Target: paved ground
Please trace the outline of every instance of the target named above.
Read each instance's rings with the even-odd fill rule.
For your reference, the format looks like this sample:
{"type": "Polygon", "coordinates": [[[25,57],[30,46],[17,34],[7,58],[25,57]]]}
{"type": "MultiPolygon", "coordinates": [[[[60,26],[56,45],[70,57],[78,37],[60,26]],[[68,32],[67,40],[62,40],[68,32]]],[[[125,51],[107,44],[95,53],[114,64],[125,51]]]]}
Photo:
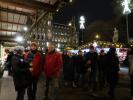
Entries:
{"type": "MultiPolygon", "coordinates": [[[[89,92],[89,89],[84,89],[78,88],[74,89],[72,88],[68,88],[62,87],[60,90],[60,100],[109,100],[109,98],[107,96],[107,88],[102,90],[99,89],[97,93],[98,95],[98,97],[92,97],[89,92]]],[[[15,100],[16,94],[14,89],[13,82],[12,78],[6,75],[4,75],[4,77],[0,80],[1,90],[0,96],[0,100],[15,100]]],[[[116,96],[117,100],[130,100],[130,91],[129,84],[130,86],[126,71],[125,72],[125,68],[123,73],[123,71],[121,71],[121,77],[122,77],[116,90],[116,94],[117,94],[116,96]]],[[[38,100],[42,100],[44,92],[44,83],[43,79],[41,79],[38,86],[37,99],[38,100]]],[[[27,100],[27,96],[25,96],[25,100],[27,100]]]]}

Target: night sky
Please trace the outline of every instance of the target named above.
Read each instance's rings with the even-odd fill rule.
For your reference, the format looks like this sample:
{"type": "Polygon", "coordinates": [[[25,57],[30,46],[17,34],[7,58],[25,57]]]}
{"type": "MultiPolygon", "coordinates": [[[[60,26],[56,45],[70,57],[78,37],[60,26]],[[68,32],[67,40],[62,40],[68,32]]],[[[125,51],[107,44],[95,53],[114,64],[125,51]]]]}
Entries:
{"type": "MultiPolygon", "coordinates": [[[[75,17],[76,24],[78,30],[81,31],[78,29],[79,27],[79,17],[82,15],[84,15],[86,19],[86,27],[88,26],[95,21],[100,20],[108,21],[113,19],[117,16],[116,15],[121,13],[122,15],[122,11],[117,12],[117,11],[114,6],[113,4],[113,0],[73,0],[74,2],[70,5],[68,5],[62,9],[61,8],[59,12],[55,14],[54,21],[58,23],[68,24],[72,19],[72,17],[75,17]]],[[[133,14],[132,12],[129,16],[129,33],[130,37],[132,37],[133,39],[133,34],[130,33],[133,33],[133,23],[131,23],[133,20],[133,14]]],[[[124,29],[126,32],[126,25],[124,29]]],[[[120,6],[119,4],[118,6],[120,6]]],[[[125,34],[124,32],[123,34],[125,34]]]]}
{"type": "Polygon", "coordinates": [[[114,15],[113,13],[112,0],[74,0],[74,2],[72,4],[65,7],[59,11],[60,12],[56,14],[55,18],[55,22],[63,23],[65,24],[69,22],[74,15],[76,19],[76,23],[79,19],[79,16],[84,15],[86,18],[86,24],[88,25],[92,22],[96,20],[110,20],[114,15]]]}

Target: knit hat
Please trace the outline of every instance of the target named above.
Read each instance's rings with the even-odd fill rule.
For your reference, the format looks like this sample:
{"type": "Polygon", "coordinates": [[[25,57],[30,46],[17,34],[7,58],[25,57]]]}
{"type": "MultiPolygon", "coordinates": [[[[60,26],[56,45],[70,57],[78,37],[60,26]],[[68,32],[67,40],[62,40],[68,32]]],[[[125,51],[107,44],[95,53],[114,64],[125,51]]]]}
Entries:
{"type": "Polygon", "coordinates": [[[22,46],[16,46],[14,49],[15,52],[24,51],[24,47],[22,46]]]}

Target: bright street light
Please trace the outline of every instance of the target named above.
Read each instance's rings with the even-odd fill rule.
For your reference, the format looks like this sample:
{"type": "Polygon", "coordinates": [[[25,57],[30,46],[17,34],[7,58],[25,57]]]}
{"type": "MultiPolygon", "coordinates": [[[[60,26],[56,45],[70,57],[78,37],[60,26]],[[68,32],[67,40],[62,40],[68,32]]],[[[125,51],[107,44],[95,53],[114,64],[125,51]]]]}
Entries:
{"type": "Polygon", "coordinates": [[[47,47],[49,46],[49,42],[46,43],[47,47]]]}
{"type": "Polygon", "coordinates": [[[69,21],[68,26],[72,26],[72,23],[70,22],[69,21]]]}
{"type": "Polygon", "coordinates": [[[129,7],[129,5],[131,2],[131,0],[123,0],[122,5],[124,9],[123,10],[123,14],[125,14],[126,15],[131,13],[131,11],[129,7]]]}
{"type": "Polygon", "coordinates": [[[85,29],[85,25],[84,27],[85,21],[85,17],[84,16],[80,16],[80,20],[79,21],[80,25],[80,29],[85,29]]]}
{"type": "Polygon", "coordinates": [[[80,28],[82,31],[82,40],[81,41],[83,45],[83,31],[85,28],[85,24],[84,26],[85,22],[85,17],[84,16],[80,16],[79,22],[80,26],[80,28]]]}
{"type": "Polygon", "coordinates": [[[61,45],[59,44],[61,43],[58,43],[58,47],[59,49],[61,45]]]}
{"type": "Polygon", "coordinates": [[[97,39],[101,38],[100,37],[98,34],[94,37],[97,39]]]}
{"type": "Polygon", "coordinates": [[[17,36],[15,40],[20,43],[22,43],[24,40],[22,36],[17,36]]]}
{"type": "Polygon", "coordinates": [[[127,36],[127,43],[129,43],[129,29],[128,18],[128,14],[132,13],[131,12],[130,8],[129,7],[129,6],[131,2],[131,0],[123,0],[122,4],[123,8],[123,14],[127,15],[126,16],[126,22],[127,36]]]}
{"type": "Polygon", "coordinates": [[[28,31],[28,27],[24,26],[23,29],[25,32],[28,31]]]}

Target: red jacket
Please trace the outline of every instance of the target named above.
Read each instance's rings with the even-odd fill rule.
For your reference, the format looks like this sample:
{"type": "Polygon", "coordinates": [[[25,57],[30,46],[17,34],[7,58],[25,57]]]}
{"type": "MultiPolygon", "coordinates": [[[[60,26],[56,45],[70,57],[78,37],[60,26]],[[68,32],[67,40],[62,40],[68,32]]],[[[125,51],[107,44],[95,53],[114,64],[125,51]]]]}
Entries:
{"type": "Polygon", "coordinates": [[[40,75],[42,68],[42,59],[41,54],[37,51],[38,52],[34,54],[31,52],[29,52],[24,55],[25,61],[27,63],[30,65],[32,63],[31,67],[33,68],[32,74],[34,77],[38,77],[40,75]]]}
{"type": "Polygon", "coordinates": [[[32,65],[33,71],[32,72],[33,76],[37,76],[38,77],[40,75],[42,67],[41,68],[42,64],[41,66],[42,62],[42,58],[40,53],[38,51],[34,56],[33,60],[32,61],[32,65]]]}
{"type": "Polygon", "coordinates": [[[60,68],[61,68],[63,64],[62,61],[62,57],[60,53],[56,52],[52,53],[50,53],[46,54],[45,58],[44,61],[45,59],[44,68],[44,72],[47,78],[48,77],[59,77],[60,75],[60,68]]]}
{"type": "Polygon", "coordinates": [[[42,58],[40,53],[38,51],[34,56],[32,62],[32,69],[33,67],[32,75],[35,77],[39,77],[39,76],[41,72],[42,66],[41,68],[42,64],[42,58]]]}

